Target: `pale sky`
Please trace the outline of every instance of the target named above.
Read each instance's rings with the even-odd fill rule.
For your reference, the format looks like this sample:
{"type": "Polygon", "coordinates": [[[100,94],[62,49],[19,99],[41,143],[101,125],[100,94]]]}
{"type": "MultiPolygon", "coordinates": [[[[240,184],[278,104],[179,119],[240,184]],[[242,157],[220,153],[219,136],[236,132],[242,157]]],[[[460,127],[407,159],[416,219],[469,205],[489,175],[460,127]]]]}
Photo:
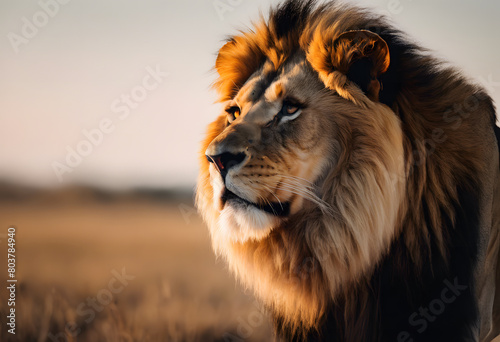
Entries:
{"type": "MultiPolygon", "coordinates": [[[[51,186],[83,183],[115,188],[142,186],[162,187],[195,186],[197,171],[197,153],[207,125],[221,109],[210,86],[216,77],[212,69],[218,49],[227,35],[235,34],[258,18],[259,10],[266,13],[270,5],[280,1],[262,0],[191,0],[185,1],[139,0],[46,0],[36,1],[2,0],[0,8],[0,178],[32,185],[51,186]],[[73,166],[69,169],[67,159],[71,152],[79,149],[85,155],[79,160],[70,157],[73,166]],[[226,12],[219,14],[215,6],[221,3],[229,6],[226,12]],[[53,169],[55,164],[67,166],[59,169],[59,177],[53,169]],[[85,135],[84,131],[94,132],[93,138],[85,135]],[[102,139],[95,131],[102,130],[102,139]]],[[[395,24],[416,40],[463,70],[466,75],[479,82],[488,81],[490,94],[500,103],[500,20],[500,1],[363,0],[355,2],[390,15],[395,24]]]]}

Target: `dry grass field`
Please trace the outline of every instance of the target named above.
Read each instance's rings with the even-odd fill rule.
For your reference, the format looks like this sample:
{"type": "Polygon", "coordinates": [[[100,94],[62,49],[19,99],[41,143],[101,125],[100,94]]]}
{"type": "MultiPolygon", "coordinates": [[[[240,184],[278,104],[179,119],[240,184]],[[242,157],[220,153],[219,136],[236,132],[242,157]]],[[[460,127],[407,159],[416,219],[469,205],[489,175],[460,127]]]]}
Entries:
{"type": "Polygon", "coordinates": [[[167,199],[141,195],[122,196],[99,194],[82,189],[55,192],[9,194],[0,199],[0,264],[2,277],[0,295],[0,341],[111,341],[273,341],[268,317],[250,295],[244,293],[227,272],[222,261],[217,261],[211,251],[208,233],[201,220],[194,212],[190,197],[167,199]],[[16,309],[16,335],[8,334],[5,320],[8,313],[6,284],[6,229],[12,225],[16,227],[17,286],[16,309]]]}

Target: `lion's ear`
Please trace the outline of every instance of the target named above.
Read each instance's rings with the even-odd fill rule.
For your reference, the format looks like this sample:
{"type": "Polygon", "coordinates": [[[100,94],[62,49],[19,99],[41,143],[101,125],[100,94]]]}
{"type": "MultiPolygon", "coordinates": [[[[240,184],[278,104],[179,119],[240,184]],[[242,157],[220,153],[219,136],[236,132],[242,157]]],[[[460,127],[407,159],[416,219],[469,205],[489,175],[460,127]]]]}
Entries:
{"type": "Polygon", "coordinates": [[[238,36],[231,39],[220,49],[216,60],[215,67],[219,75],[219,77],[214,85],[220,95],[220,100],[223,101],[233,98],[238,90],[259,67],[263,59],[263,55],[257,44],[250,37],[238,36]]]}
{"type": "Polygon", "coordinates": [[[350,82],[355,82],[372,101],[378,101],[381,85],[378,79],[380,75],[388,70],[390,62],[390,57],[388,45],[380,36],[370,31],[364,30],[354,30],[343,33],[330,43],[325,42],[325,37],[315,36],[308,52],[308,59],[313,67],[317,70],[321,78],[326,86],[336,91],[341,95],[349,98],[356,97],[355,90],[353,95],[353,91],[349,86],[350,82]]]}

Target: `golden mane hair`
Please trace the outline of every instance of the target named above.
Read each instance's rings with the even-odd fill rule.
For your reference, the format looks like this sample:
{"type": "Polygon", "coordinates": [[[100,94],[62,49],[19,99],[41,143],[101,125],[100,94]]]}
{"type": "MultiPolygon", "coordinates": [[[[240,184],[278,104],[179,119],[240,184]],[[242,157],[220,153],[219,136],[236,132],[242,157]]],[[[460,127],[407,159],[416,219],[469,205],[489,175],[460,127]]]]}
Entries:
{"type": "Polygon", "coordinates": [[[493,239],[500,226],[493,218],[500,216],[498,147],[495,135],[495,107],[484,90],[409,40],[383,18],[363,9],[334,2],[318,5],[313,1],[285,1],[251,30],[232,37],[219,51],[215,67],[219,75],[215,85],[221,102],[232,100],[256,73],[266,75],[268,83],[291,61],[299,59],[305,73],[312,75],[323,85],[322,96],[337,95],[343,100],[324,101],[323,113],[338,115],[335,119],[335,146],[324,151],[336,155],[335,162],[317,168],[325,171],[318,178],[319,199],[327,206],[306,206],[283,221],[261,238],[239,241],[229,240],[220,224],[220,208],[214,208],[214,193],[206,152],[228,126],[224,114],[210,125],[201,149],[197,205],[210,229],[214,250],[227,261],[230,270],[268,306],[273,315],[278,335],[290,340],[369,341],[409,341],[408,336],[417,341],[464,341],[468,338],[486,341],[500,333],[500,326],[492,320],[494,291],[482,292],[482,284],[490,283],[484,264],[498,259],[498,241],[493,239]],[[466,285],[460,295],[422,332],[411,321],[414,312],[440,295],[447,283],[466,285]]]}

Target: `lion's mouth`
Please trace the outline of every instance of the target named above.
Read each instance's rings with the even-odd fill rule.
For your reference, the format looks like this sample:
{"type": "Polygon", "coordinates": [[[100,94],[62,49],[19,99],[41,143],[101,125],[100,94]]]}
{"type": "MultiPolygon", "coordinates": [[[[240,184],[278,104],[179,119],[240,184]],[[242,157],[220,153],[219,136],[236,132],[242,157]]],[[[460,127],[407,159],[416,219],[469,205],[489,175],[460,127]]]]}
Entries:
{"type": "Polygon", "coordinates": [[[266,212],[275,216],[282,217],[288,216],[290,213],[290,202],[271,202],[264,204],[260,204],[249,201],[243,198],[238,196],[226,188],[223,194],[221,199],[224,206],[228,201],[235,201],[242,204],[252,206],[258,209],[266,212]]]}

